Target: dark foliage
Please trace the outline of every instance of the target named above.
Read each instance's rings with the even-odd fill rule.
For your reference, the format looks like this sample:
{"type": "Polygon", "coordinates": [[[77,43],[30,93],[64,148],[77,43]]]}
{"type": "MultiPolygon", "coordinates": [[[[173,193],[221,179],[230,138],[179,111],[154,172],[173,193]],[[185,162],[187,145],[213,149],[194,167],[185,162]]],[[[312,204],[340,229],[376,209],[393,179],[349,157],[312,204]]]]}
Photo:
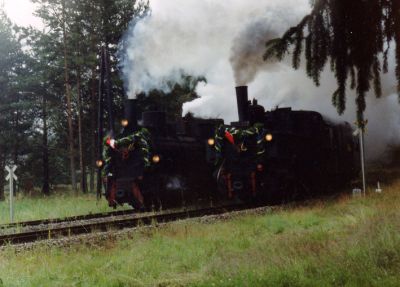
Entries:
{"type": "Polygon", "coordinates": [[[298,69],[303,51],[306,59],[306,73],[318,86],[321,73],[329,59],[331,68],[337,80],[338,88],[333,94],[332,102],[340,115],[345,110],[346,98],[346,89],[348,85],[357,92],[356,105],[358,122],[363,123],[363,114],[366,107],[365,96],[372,87],[376,96],[380,97],[382,93],[380,76],[382,71],[387,73],[388,67],[388,52],[392,43],[396,44],[396,75],[398,82],[398,91],[400,95],[400,0],[317,0],[312,2],[313,8],[312,12],[303,18],[298,25],[289,29],[281,38],[272,40],[267,43],[264,59],[275,57],[281,60],[287,53],[292,53],[293,59],[293,67],[298,69]]]}
{"type": "Polygon", "coordinates": [[[166,111],[167,116],[170,120],[174,120],[182,116],[182,106],[185,102],[189,102],[199,97],[198,96],[195,90],[199,82],[206,82],[206,79],[203,77],[194,77],[187,75],[183,75],[182,78],[181,83],[169,83],[170,88],[170,92],[167,93],[159,90],[153,90],[146,94],[143,93],[138,95],[138,99],[139,105],[143,111],[154,110],[159,110],[166,111]]]}

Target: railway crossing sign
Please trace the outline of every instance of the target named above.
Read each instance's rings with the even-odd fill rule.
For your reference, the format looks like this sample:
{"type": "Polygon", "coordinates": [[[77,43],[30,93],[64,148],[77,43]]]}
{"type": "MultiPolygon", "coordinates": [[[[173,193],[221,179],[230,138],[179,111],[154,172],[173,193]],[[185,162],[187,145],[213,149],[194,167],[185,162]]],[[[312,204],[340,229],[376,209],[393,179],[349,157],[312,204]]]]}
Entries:
{"type": "Polygon", "coordinates": [[[18,178],[17,177],[15,174],[15,172],[17,168],[18,167],[14,165],[10,167],[8,166],[5,167],[5,168],[8,173],[8,174],[5,179],[9,181],[9,187],[10,193],[9,191],[10,197],[10,218],[11,224],[14,220],[13,199],[14,195],[14,181],[17,181],[18,178]]]}
{"type": "Polygon", "coordinates": [[[9,173],[6,178],[6,180],[10,180],[11,176],[16,182],[18,178],[17,177],[14,172],[15,172],[15,171],[17,168],[18,167],[14,165],[14,166],[11,167],[11,168],[7,166],[5,167],[6,171],[10,172],[9,173]]]}

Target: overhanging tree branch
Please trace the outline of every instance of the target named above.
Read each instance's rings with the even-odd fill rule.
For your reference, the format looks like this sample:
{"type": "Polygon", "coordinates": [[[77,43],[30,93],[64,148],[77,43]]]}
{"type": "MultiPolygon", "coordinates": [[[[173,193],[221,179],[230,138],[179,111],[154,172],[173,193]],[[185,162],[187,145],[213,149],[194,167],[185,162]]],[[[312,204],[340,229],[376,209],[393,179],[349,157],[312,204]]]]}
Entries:
{"type": "Polygon", "coordinates": [[[320,84],[320,76],[329,59],[331,69],[336,77],[338,88],[333,92],[332,101],[339,114],[344,113],[346,100],[346,89],[350,83],[349,87],[356,90],[357,96],[356,100],[358,121],[362,122],[366,106],[365,97],[372,87],[376,97],[382,96],[381,77],[381,72],[388,72],[388,51],[392,41],[396,42],[396,75],[398,83],[398,91],[400,96],[400,0],[350,0],[320,0],[312,2],[313,8],[311,13],[303,18],[298,25],[292,27],[280,38],[271,40],[266,43],[266,50],[264,56],[264,61],[274,57],[281,61],[287,54],[292,54],[292,64],[295,69],[299,68],[302,53],[304,53],[306,64],[306,72],[316,85],[320,84]]]}

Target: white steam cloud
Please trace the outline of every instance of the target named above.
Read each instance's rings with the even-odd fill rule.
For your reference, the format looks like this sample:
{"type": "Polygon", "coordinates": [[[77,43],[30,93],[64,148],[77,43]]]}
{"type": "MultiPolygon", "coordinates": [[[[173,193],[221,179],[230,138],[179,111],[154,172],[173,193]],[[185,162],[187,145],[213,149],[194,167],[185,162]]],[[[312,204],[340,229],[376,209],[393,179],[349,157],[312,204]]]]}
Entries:
{"type": "MultiPolygon", "coordinates": [[[[126,49],[122,66],[129,98],[135,97],[138,93],[158,89],[169,92],[168,82],[180,82],[183,74],[206,77],[207,83],[200,83],[196,90],[200,98],[184,105],[184,113],[190,111],[200,117],[223,117],[227,122],[237,120],[237,112],[234,86],[239,85],[249,85],[249,96],[256,98],[269,110],[277,106],[289,106],[294,109],[315,110],[333,119],[344,120],[353,123],[355,118],[354,94],[349,92],[346,113],[340,117],[331,103],[331,94],[336,88],[336,80],[330,71],[324,71],[321,81],[321,87],[316,87],[310,79],[306,77],[304,67],[294,72],[289,61],[280,63],[274,62],[265,63],[262,58],[266,41],[279,36],[291,26],[295,24],[310,11],[309,0],[220,0],[151,0],[151,15],[132,25],[126,36],[126,49]]],[[[394,73],[392,69],[383,79],[384,98],[376,101],[371,94],[368,99],[366,116],[369,120],[366,137],[367,153],[371,159],[381,155],[388,143],[399,143],[400,114],[394,89],[394,73]]]]}
{"type": "MultiPolygon", "coordinates": [[[[235,70],[237,83],[247,84],[254,79],[259,69],[268,67],[262,57],[266,39],[278,37],[286,29],[304,16],[309,9],[306,0],[291,0],[287,1],[271,0],[228,0],[219,1],[207,0],[198,1],[194,0],[152,0],[150,4],[152,10],[150,15],[141,21],[133,23],[127,35],[127,48],[122,70],[126,78],[129,97],[133,97],[140,92],[146,92],[155,88],[168,91],[168,81],[179,82],[183,73],[198,76],[206,76],[209,83],[219,85],[227,76],[232,77],[232,69],[229,62],[230,60],[235,70]],[[223,68],[222,75],[216,72],[219,67],[223,68]],[[297,5],[296,11],[290,8],[297,5]]],[[[234,86],[234,81],[230,78],[230,87],[234,86]]]]}

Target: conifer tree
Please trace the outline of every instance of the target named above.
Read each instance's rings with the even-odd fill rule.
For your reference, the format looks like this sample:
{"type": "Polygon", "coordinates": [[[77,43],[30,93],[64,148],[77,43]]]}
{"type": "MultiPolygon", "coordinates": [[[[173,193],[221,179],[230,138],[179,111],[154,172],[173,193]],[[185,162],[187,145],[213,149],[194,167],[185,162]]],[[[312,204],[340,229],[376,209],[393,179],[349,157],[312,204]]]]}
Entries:
{"type": "MultiPolygon", "coordinates": [[[[49,62],[48,70],[53,70],[54,74],[63,74],[64,91],[57,91],[65,96],[60,99],[60,112],[65,116],[68,128],[66,137],[69,149],[70,174],[71,184],[75,189],[77,181],[75,169],[77,158],[81,169],[80,180],[81,191],[87,191],[86,178],[87,165],[90,171],[90,190],[94,189],[94,182],[95,144],[96,112],[98,65],[97,56],[102,45],[108,45],[113,56],[112,64],[114,89],[120,96],[122,92],[122,82],[115,80],[118,76],[118,68],[115,55],[117,51],[118,44],[127,28],[132,17],[139,16],[148,8],[148,2],[139,0],[118,0],[114,1],[106,0],[32,0],[40,5],[36,13],[43,21],[46,27],[44,32],[32,44],[38,43],[38,49],[45,51],[39,55],[49,62]],[[77,145],[79,153],[75,152],[77,145]]],[[[62,137],[63,129],[56,133],[62,137]]],[[[52,80],[60,82],[60,76],[52,80]]]]}
{"type": "Polygon", "coordinates": [[[313,0],[312,4],[313,8],[311,12],[301,20],[299,24],[289,29],[281,38],[268,41],[264,58],[266,60],[272,57],[276,57],[281,60],[288,53],[292,53],[293,68],[298,69],[304,51],[307,75],[314,80],[315,85],[320,85],[320,76],[326,64],[330,61],[330,66],[337,80],[337,89],[332,96],[332,102],[339,114],[344,113],[346,100],[346,90],[348,86],[356,90],[357,120],[363,126],[363,116],[366,106],[366,94],[372,87],[377,98],[382,95],[381,80],[381,72],[388,72],[388,53],[391,46],[395,45],[396,55],[396,73],[398,91],[400,95],[400,0],[313,0]]]}
{"type": "Polygon", "coordinates": [[[18,79],[20,75],[21,71],[24,67],[25,58],[23,53],[15,31],[12,26],[12,24],[0,6],[0,98],[0,187],[0,200],[4,200],[4,181],[5,175],[4,173],[5,165],[12,161],[15,165],[19,159],[20,151],[21,132],[26,128],[25,121],[27,116],[21,111],[24,103],[19,92],[18,79]]]}

